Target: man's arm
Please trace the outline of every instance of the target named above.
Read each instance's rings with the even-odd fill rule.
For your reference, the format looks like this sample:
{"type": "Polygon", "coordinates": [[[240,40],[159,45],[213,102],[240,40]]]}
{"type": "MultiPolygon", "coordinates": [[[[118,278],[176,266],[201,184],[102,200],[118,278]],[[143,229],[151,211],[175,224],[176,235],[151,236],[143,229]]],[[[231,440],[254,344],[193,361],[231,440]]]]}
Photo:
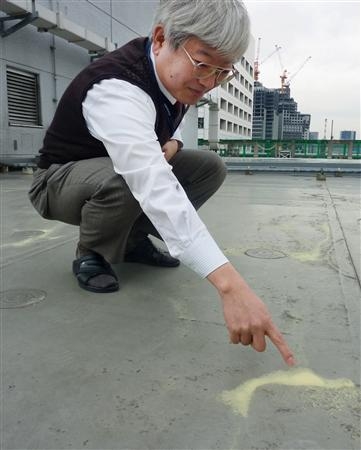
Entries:
{"type": "Polygon", "coordinates": [[[270,316],[264,304],[251,290],[231,265],[210,234],[196,212],[162,154],[154,129],[156,111],[151,99],[140,89],[119,80],[103,80],[99,85],[95,85],[88,93],[83,105],[83,113],[90,132],[94,137],[103,142],[113,162],[115,172],[123,176],[133,194],[162,237],[172,255],[200,275],[207,278],[217,289],[222,299],[225,318],[232,342],[250,344],[257,350],[262,351],[265,347],[265,338],[267,334],[281,352],[286,361],[292,365],[291,354],[280,333],[272,323],[270,316]]]}
{"type": "Polygon", "coordinates": [[[263,352],[266,347],[266,335],[280,352],[284,360],[289,366],[293,366],[295,363],[292,352],[288,346],[279,330],[273,323],[270,314],[265,305],[251,289],[244,280],[230,263],[226,263],[209,274],[207,278],[215,287],[218,291],[222,301],[223,311],[226,324],[229,334],[231,342],[235,344],[251,345],[256,351],[263,352]]]}

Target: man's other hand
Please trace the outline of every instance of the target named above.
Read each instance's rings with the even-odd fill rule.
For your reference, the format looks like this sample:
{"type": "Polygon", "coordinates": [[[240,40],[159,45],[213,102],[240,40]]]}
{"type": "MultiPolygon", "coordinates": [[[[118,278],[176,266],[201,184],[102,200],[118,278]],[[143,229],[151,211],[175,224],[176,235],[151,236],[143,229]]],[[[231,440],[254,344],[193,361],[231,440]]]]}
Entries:
{"type": "Polygon", "coordinates": [[[164,154],[166,161],[169,162],[172,157],[176,154],[179,148],[179,143],[177,140],[173,139],[168,141],[163,145],[162,150],[164,154]]]}

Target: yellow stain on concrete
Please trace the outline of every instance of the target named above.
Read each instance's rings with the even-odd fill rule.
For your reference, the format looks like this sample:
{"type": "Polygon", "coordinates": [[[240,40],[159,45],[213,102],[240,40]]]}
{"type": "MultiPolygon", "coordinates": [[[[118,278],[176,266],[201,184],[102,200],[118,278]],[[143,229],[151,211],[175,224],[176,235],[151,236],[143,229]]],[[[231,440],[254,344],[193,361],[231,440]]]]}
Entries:
{"type": "MultiPolygon", "coordinates": [[[[324,238],[317,243],[312,249],[302,251],[288,252],[289,256],[301,262],[313,262],[321,260],[324,258],[324,254],[325,248],[329,247],[331,240],[330,241],[331,235],[330,228],[328,223],[322,223],[318,228],[320,232],[324,235],[324,238]]],[[[305,242],[305,246],[309,246],[309,242],[305,242]]]]}
{"type": "Polygon", "coordinates": [[[228,247],[223,249],[223,253],[227,256],[238,256],[244,253],[247,249],[248,248],[242,247],[228,247]]]}
{"type": "Polygon", "coordinates": [[[322,389],[331,389],[335,390],[349,388],[356,390],[354,383],[348,379],[327,379],[318,375],[309,369],[299,368],[286,371],[281,371],[273,372],[267,375],[249,380],[233,390],[229,391],[224,391],[221,395],[221,400],[227,405],[231,407],[234,412],[247,418],[249,408],[253,395],[258,387],[266,385],[284,385],[298,387],[316,387],[322,389]]]}
{"type": "Polygon", "coordinates": [[[174,298],[170,297],[169,300],[174,310],[177,319],[192,320],[196,319],[195,318],[190,312],[189,308],[187,304],[174,298]]]}
{"type": "Polygon", "coordinates": [[[2,249],[3,248],[21,248],[26,247],[35,243],[40,242],[45,240],[50,241],[50,240],[54,240],[64,237],[61,235],[50,236],[55,231],[54,228],[50,228],[52,229],[38,230],[43,232],[43,234],[35,236],[28,237],[21,239],[18,240],[14,242],[11,242],[0,245],[2,249]]]}

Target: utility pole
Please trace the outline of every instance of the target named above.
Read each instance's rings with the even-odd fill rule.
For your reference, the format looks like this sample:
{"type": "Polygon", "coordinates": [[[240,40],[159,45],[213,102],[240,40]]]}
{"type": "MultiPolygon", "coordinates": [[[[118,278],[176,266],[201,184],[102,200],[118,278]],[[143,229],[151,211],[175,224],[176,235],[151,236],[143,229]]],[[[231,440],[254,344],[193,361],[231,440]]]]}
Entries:
{"type": "Polygon", "coordinates": [[[333,125],[334,121],[332,119],[331,124],[331,132],[330,139],[333,140],[333,125]]]}
{"type": "Polygon", "coordinates": [[[327,118],[325,118],[324,125],[324,136],[323,136],[326,141],[327,137],[327,118]]]}

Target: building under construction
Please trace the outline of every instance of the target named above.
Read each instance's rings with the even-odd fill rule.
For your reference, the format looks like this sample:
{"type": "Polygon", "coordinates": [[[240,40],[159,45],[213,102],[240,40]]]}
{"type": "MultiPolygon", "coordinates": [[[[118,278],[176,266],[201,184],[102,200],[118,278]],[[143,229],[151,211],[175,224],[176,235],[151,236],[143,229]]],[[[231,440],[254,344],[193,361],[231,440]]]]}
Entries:
{"type": "Polygon", "coordinates": [[[308,139],[311,119],[311,115],[299,112],[297,103],[291,96],[289,85],[274,89],[264,87],[259,81],[255,81],[254,86],[254,91],[252,139],[308,139]]]}

